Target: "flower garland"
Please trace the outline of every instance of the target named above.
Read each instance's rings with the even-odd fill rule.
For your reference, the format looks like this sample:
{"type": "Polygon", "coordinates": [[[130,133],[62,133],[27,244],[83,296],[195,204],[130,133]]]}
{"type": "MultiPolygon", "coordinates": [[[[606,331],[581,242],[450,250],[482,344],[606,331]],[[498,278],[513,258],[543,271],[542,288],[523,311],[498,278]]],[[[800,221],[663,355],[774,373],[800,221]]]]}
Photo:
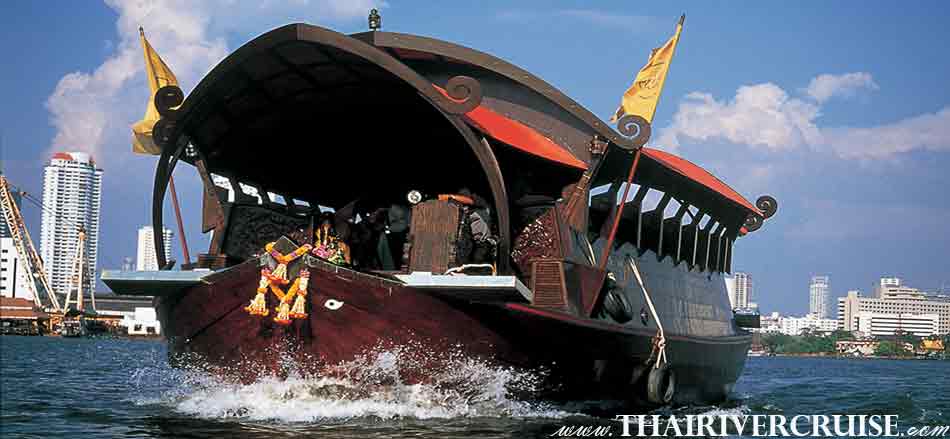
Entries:
{"type": "Polygon", "coordinates": [[[285,293],[277,286],[271,283],[270,288],[278,298],[280,302],[275,310],[277,314],[274,319],[277,324],[287,325],[291,323],[292,319],[300,319],[308,317],[305,311],[305,300],[309,277],[309,270],[302,269],[298,278],[294,281],[289,290],[285,293]],[[290,303],[296,297],[292,308],[290,303]]]}
{"type": "Polygon", "coordinates": [[[310,273],[306,268],[301,269],[298,278],[293,281],[289,290],[285,293],[280,287],[291,282],[287,278],[287,265],[310,251],[313,246],[306,244],[285,255],[274,249],[275,242],[266,244],[265,249],[277,262],[277,267],[272,271],[266,267],[261,270],[261,275],[256,295],[245,309],[249,314],[263,317],[269,314],[266,302],[266,294],[269,289],[281,301],[275,310],[277,314],[274,319],[276,323],[286,325],[291,323],[292,319],[299,319],[308,317],[305,311],[306,303],[305,299],[310,273]],[[291,308],[291,302],[296,296],[296,300],[291,308]]]}

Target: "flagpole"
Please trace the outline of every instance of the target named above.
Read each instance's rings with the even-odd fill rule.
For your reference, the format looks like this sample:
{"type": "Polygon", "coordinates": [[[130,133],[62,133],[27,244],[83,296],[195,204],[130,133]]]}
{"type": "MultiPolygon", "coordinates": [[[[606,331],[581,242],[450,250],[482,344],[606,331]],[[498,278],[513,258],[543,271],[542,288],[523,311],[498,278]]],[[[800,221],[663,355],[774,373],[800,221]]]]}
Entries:
{"type": "Polygon", "coordinates": [[[169,175],[169,187],[173,206],[176,218],[179,234],[184,260],[184,265],[190,264],[190,257],[185,235],[178,199],[173,176],[169,175]]]}
{"type": "Polygon", "coordinates": [[[629,190],[632,185],[640,157],[642,148],[638,148],[635,152],[626,182],[625,188],[618,208],[614,209],[613,223],[608,236],[600,258],[600,269],[605,270],[608,259],[624,209],[629,194],[629,190]]]}

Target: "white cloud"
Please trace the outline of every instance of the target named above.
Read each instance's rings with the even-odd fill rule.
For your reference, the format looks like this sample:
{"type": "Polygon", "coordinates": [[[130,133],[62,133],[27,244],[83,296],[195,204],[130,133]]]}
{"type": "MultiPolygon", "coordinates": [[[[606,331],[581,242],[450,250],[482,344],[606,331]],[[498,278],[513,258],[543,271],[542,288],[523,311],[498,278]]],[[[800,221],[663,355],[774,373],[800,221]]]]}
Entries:
{"type": "Polygon", "coordinates": [[[806,94],[816,100],[817,102],[822,103],[835,96],[839,96],[846,97],[851,96],[861,89],[874,90],[878,90],[879,86],[874,81],[871,74],[866,72],[854,72],[840,75],[824,74],[818,76],[812,79],[805,91],[806,94]]]}
{"type": "Polygon", "coordinates": [[[880,159],[915,150],[945,151],[950,153],[950,107],[945,107],[935,113],[931,113],[915,116],[892,123],[868,128],[831,128],[823,130],[827,145],[839,156],[846,158],[880,159]]]}
{"type": "Polygon", "coordinates": [[[818,151],[828,151],[843,158],[883,159],[914,150],[950,151],[950,105],[934,113],[914,116],[888,124],[869,127],[823,127],[818,124],[822,103],[833,96],[847,96],[860,88],[877,89],[870,74],[858,72],[839,75],[821,75],[813,79],[806,92],[814,101],[789,96],[785,90],[772,83],[741,86],[731,100],[718,100],[709,93],[694,92],[687,95],[679,105],[671,125],[660,130],[657,145],[674,150],[684,141],[698,141],[721,140],[766,151],[786,151],[807,148],[818,151]]]}
{"type": "Polygon", "coordinates": [[[774,84],[767,83],[740,87],[732,101],[719,101],[707,93],[693,92],[686,96],[674,116],[672,125],[661,131],[659,144],[672,148],[678,148],[681,136],[703,141],[720,137],[733,143],[764,147],[770,150],[791,149],[806,143],[816,142],[820,134],[813,121],[819,114],[817,106],[796,98],[790,98],[786,92],[774,84]]]}
{"type": "Polygon", "coordinates": [[[235,0],[214,0],[198,2],[179,0],[106,0],[106,4],[118,13],[116,25],[119,38],[105,61],[91,72],[75,72],[64,75],[46,102],[56,134],[50,146],[54,149],[80,150],[92,153],[101,164],[119,154],[130,154],[130,127],[144,112],[149,93],[144,77],[144,63],[137,29],[142,25],[150,42],[176,74],[181,85],[186,91],[229,52],[225,38],[228,33],[249,30],[259,33],[289,21],[313,22],[364,18],[370,9],[386,4],[372,0],[336,0],[245,3],[235,0]]]}

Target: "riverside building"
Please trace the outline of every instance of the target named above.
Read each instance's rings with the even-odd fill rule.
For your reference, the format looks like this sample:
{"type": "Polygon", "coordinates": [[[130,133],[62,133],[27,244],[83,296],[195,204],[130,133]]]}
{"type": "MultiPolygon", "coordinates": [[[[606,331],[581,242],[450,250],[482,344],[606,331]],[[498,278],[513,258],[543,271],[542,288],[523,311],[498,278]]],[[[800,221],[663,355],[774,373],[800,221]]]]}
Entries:
{"type": "MultiPolygon", "coordinates": [[[[7,223],[4,215],[0,217],[0,297],[19,298],[33,299],[32,292],[28,284],[29,277],[23,264],[13,239],[10,227],[7,223]]],[[[13,202],[19,204],[19,197],[17,193],[13,193],[13,202]]]]}
{"type": "Polygon", "coordinates": [[[730,303],[733,309],[745,309],[752,308],[754,304],[751,302],[752,298],[752,277],[748,273],[740,272],[736,272],[734,276],[726,278],[726,285],[730,303]]]}
{"type": "Polygon", "coordinates": [[[894,335],[900,332],[912,334],[916,336],[925,337],[937,334],[939,322],[939,314],[889,314],[874,312],[863,311],[856,314],[856,330],[865,335],[882,336],[894,335]]]}
{"type": "MultiPolygon", "coordinates": [[[[155,252],[153,226],[144,226],[138,229],[137,249],[136,270],[141,271],[156,271],[159,269],[157,259],[155,252]]],[[[162,235],[164,251],[165,255],[170,255],[172,231],[163,227],[162,235]]]]}
{"type": "Polygon", "coordinates": [[[812,276],[809,288],[809,313],[819,319],[825,319],[829,317],[828,303],[830,288],[830,280],[829,276],[812,276]]]}
{"type": "Polygon", "coordinates": [[[95,270],[97,261],[100,218],[102,170],[98,168],[90,154],[78,152],[56,152],[44,170],[43,205],[40,252],[51,288],[57,293],[64,295],[71,286],[79,236],[80,225],[86,232],[85,253],[87,260],[83,289],[86,293],[90,292],[95,282],[95,270]]]}
{"type": "Polygon", "coordinates": [[[881,315],[888,315],[921,316],[936,315],[937,319],[936,334],[950,334],[950,299],[944,297],[930,296],[919,290],[902,286],[892,286],[885,288],[881,288],[879,293],[880,297],[863,297],[859,291],[851,291],[844,297],[838,298],[838,328],[850,331],[861,331],[861,312],[881,315]]]}

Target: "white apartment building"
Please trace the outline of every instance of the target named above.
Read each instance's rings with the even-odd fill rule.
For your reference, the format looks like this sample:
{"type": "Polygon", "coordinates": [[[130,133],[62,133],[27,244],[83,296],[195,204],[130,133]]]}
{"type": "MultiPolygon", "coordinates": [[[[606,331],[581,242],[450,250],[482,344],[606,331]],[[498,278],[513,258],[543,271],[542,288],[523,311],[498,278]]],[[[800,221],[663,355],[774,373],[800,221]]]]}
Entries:
{"type": "Polygon", "coordinates": [[[780,320],[780,332],[787,335],[801,335],[804,330],[809,329],[814,332],[831,332],[838,329],[837,321],[833,319],[829,319],[819,318],[812,314],[801,317],[782,317],[780,320]]]}
{"type": "Polygon", "coordinates": [[[829,306],[830,286],[830,281],[829,276],[812,276],[809,289],[809,313],[821,319],[826,319],[830,314],[829,306]]]}
{"type": "Polygon", "coordinates": [[[850,291],[847,296],[838,299],[838,323],[840,328],[849,331],[860,331],[860,313],[865,312],[887,315],[937,315],[937,323],[936,334],[950,334],[950,298],[929,296],[916,289],[901,286],[899,287],[890,287],[880,293],[882,297],[862,297],[858,291],[850,291]]]}
{"type": "MultiPolygon", "coordinates": [[[[154,235],[152,226],[144,226],[138,229],[137,249],[136,270],[141,271],[155,271],[159,270],[154,244],[154,235]]],[[[172,231],[166,228],[163,228],[162,238],[165,255],[169,258],[171,247],[172,231]]]]}
{"type": "Polygon", "coordinates": [[[825,333],[832,332],[838,329],[837,321],[832,319],[820,319],[810,314],[802,317],[782,316],[777,312],[772,312],[771,314],[762,316],[760,320],[760,328],[752,330],[754,332],[769,333],[780,333],[788,335],[801,335],[807,328],[813,332],[821,332],[825,333]]]}
{"type": "Polygon", "coordinates": [[[865,335],[882,336],[894,335],[900,331],[923,337],[930,336],[937,334],[939,319],[939,314],[888,314],[876,312],[860,311],[855,317],[855,323],[858,331],[865,335]]]}
{"type": "Polygon", "coordinates": [[[10,229],[4,217],[0,216],[0,296],[33,300],[32,290],[27,282],[29,280],[29,276],[15,245],[10,229]]]}
{"type": "Polygon", "coordinates": [[[72,282],[73,268],[77,253],[78,238],[80,225],[86,230],[85,252],[88,265],[84,274],[84,294],[88,295],[95,283],[100,225],[101,191],[102,170],[98,168],[90,155],[79,152],[56,152],[52,157],[44,172],[43,205],[40,252],[51,288],[58,294],[65,295],[72,282]]]}
{"type": "Polygon", "coordinates": [[[730,301],[734,309],[745,309],[750,307],[753,289],[752,278],[748,273],[740,272],[736,272],[733,277],[734,285],[730,301]]]}

